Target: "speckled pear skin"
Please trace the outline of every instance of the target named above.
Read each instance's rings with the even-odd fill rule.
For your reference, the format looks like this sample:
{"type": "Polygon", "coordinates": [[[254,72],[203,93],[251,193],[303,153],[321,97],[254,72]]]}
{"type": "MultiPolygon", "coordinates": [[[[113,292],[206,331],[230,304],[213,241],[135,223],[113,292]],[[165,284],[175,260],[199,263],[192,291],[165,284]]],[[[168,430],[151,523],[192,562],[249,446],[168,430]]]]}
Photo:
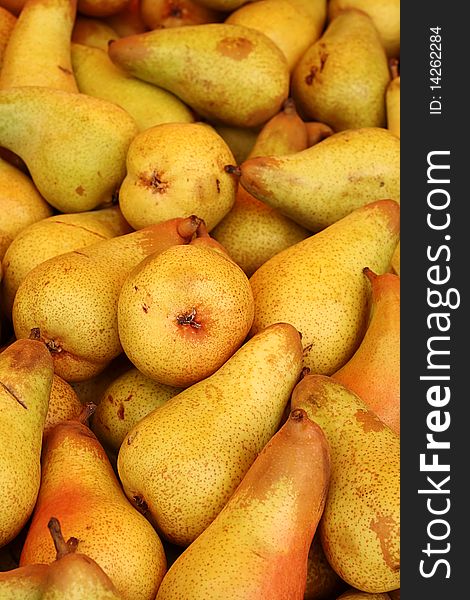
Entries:
{"type": "Polygon", "coordinates": [[[331,454],[331,480],[325,508],[319,528],[322,545],[328,561],[341,578],[355,588],[372,593],[380,593],[395,589],[400,586],[400,446],[399,437],[371,412],[361,399],[341,384],[328,377],[319,375],[308,375],[295,386],[291,399],[292,409],[303,408],[311,419],[322,428],[328,440],[331,454]]]}
{"type": "Polygon", "coordinates": [[[48,410],[44,427],[44,436],[56,425],[62,421],[74,418],[78,418],[83,408],[78,396],[71,386],[64,380],[56,374],[54,374],[50,395],[48,410]]]}
{"type": "Polygon", "coordinates": [[[289,322],[301,332],[304,349],[304,366],[309,368],[311,372],[329,375],[339,369],[353,355],[364,335],[367,324],[369,304],[369,288],[367,279],[363,276],[363,267],[368,266],[378,274],[387,271],[399,234],[399,205],[392,200],[381,200],[358,209],[321,232],[311,236],[274,256],[259,268],[250,279],[255,301],[255,317],[251,331],[254,335],[270,324],[277,322],[289,322]]]}
{"type": "Polygon", "coordinates": [[[78,90],[71,65],[70,52],[70,39],[76,13],[77,0],[28,0],[23,7],[4,53],[2,68],[0,72],[0,89],[5,89],[24,86],[43,86],[77,94],[78,90]]]}
{"type": "Polygon", "coordinates": [[[79,94],[43,87],[29,86],[0,91],[0,144],[20,156],[25,162],[40,193],[55,208],[65,213],[91,210],[104,203],[109,203],[125,175],[125,160],[129,144],[138,131],[135,121],[125,110],[107,101],[79,94]]]}
{"type": "Polygon", "coordinates": [[[393,78],[389,84],[386,91],[386,104],[387,128],[400,139],[400,77],[398,69],[398,59],[391,61],[391,70],[393,78]]]}
{"type": "Polygon", "coordinates": [[[3,59],[4,53],[13,29],[16,23],[16,17],[8,10],[2,6],[0,9],[0,70],[3,63],[3,59]]]}
{"type": "Polygon", "coordinates": [[[182,598],[197,600],[218,600],[225,597],[234,600],[296,600],[302,598],[305,587],[308,550],[323,510],[329,482],[330,468],[328,444],[320,428],[309,420],[304,411],[292,412],[287,421],[263,449],[222,511],[208,527],[172,565],[157,594],[157,600],[176,600],[182,598]]]}
{"type": "Polygon", "coordinates": [[[328,562],[325,555],[321,544],[319,532],[317,528],[310,548],[307,563],[307,577],[306,586],[304,594],[304,600],[327,600],[331,598],[336,598],[341,592],[349,587],[332,568],[328,562]]]}
{"type": "Polygon", "coordinates": [[[234,205],[237,183],[233,175],[225,171],[225,165],[233,165],[235,159],[227,144],[213,128],[203,123],[165,123],[146,129],[133,139],[127,155],[127,173],[119,190],[119,203],[126,220],[136,229],[177,217],[186,217],[194,214],[203,219],[209,232],[216,226],[234,205]]]}
{"type": "Polygon", "coordinates": [[[49,519],[54,516],[59,520],[64,538],[74,537],[79,540],[81,552],[96,561],[114,584],[125,600],[153,600],[166,568],[166,561],[161,541],[150,523],[127,501],[104,450],[91,430],[77,420],[70,420],[57,425],[45,438],[42,459],[42,473],[41,488],[29,530],[21,553],[20,566],[36,563],[50,563],[54,561],[56,553],[48,528],[49,519]]]}
{"type": "Polygon", "coordinates": [[[53,365],[52,360],[44,344],[35,340],[25,339],[15,341],[0,354],[0,443],[0,546],[3,546],[15,538],[27,521],[33,510],[39,490],[41,471],[40,461],[43,433],[53,376],[53,365]]]}
{"type": "Polygon", "coordinates": [[[94,48],[98,48],[107,52],[108,43],[110,39],[116,39],[120,37],[114,29],[102,19],[88,17],[78,14],[75,20],[71,38],[72,43],[82,44],[94,48]]]}
{"type": "Polygon", "coordinates": [[[222,21],[225,17],[224,13],[212,10],[193,0],[142,0],[140,9],[142,18],[149,30],[160,28],[165,28],[194,25],[206,23],[222,21]]]}
{"type": "Polygon", "coordinates": [[[250,127],[262,124],[277,113],[288,94],[289,82],[289,73],[286,60],[280,49],[265,35],[253,29],[237,25],[211,23],[199,25],[155,30],[115,41],[110,44],[108,52],[113,61],[135,76],[172,92],[196,111],[201,116],[235,126],[250,127]]]}
{"type": "Polygon", "coordinates": [[[332,224],[361,206],[379,199],[389,198],[400,202],[400,141],[385,128],[361,128],[337,133],[300,152],[284,156],[254,157],[242,162],[240,183],[249,192],[261,201],[265,202],[302,226],[312,231],[318,231],[332,224]]]}
{"type": "Polygon", "coordinates": [[[172,220],[107,240],[101,241],[86,247],[54,257],[40,264],[30,271],[18,289],[15,297],[12,314],[14,330],[17,338],[28,337],[31,329],[39,327],[42,339],[47,345],[53,355],[55,372],[68,382],[86,380],[100,373],[110,361],[123,351],[118,333],[117,308],[120,289],[129,272],[148,255],[162,251],[173,245],[189,243],[199,224],[199,219],[188,218],[172,220]]]}
{"type": "Polygon", "coordinates": [[[372,593],[364,592],[359,590],[351,589],[338,596],[337,600],[390,600],[391,596],[387,593],[372,593]]]}
{"type": "Polygon", "coordinates": [[[330,23],[323,34],[303,55],[294,69],[292,76],[292,93],[302,115],[307,120],[317,120],[327,123],[336,131],[366,127],[384,127],[386,122],[385,105],[385,92],[390,79],[387,57],[376,28],[371,18],[361,11],[352,9],[343,11],[330,23]]]}
{"type": "Polygon", "coordinates": [[[35,564],[17,568],[4,572],[0,572],[0,597],[3,600],[43,600],[49,566],[45,564],[35,564]]]}
{"type": "Polygon", "coordinates": [[[369,269],[365,274],[371,284],[371,310],[369,323],[364,337],[358,349],[348,362],[339,370],[331,376],[357,394],[376,415],[398,435],[400,435],[400,277],[389,272],[378,276],[369,269]]]}
{"type": "Polygon", "coordinates": [[[188,545],[210,524],[226,503],[261,450],[278,428],[286,405],[301,370],[301,344],[298,332],[289,324],[274,324],[246,343],[213,375],[188,388],[140,421],[127,435],[121,446],[118,457],[118,469],[120,478],[127,496],[136,503],[145,506],[165,537],[177,545],[188,545]]]}

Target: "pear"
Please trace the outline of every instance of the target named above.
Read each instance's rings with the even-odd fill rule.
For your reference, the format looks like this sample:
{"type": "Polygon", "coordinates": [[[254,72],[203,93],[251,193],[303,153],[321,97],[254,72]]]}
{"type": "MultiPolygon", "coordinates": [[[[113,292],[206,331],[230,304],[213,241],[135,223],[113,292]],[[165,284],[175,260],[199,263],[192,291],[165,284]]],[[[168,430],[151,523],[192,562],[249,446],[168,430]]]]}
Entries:
{"type": "Polygon", "coordinates": [[[114,358],[123,351],[118,333],[117,308],[120,289],[129,272],[149,254],[160,252],[176,244],[188,244],[200,223],[196,217],[169,221],[142,230],[95,243],[89,246],[48,259],[29,272],[16,293],[12,314],[13,325],[17,338],[26,337],[32,328],[40,328],[41,337],[53,355],[55,372],[68,382],[88,379],[98,374],[114,358]]]}
{"type": "Polygon", "coordinates": [[[323,140],[327,138],[335,133],[331,127],[324,123],[317,121],[309,121],[304,123],[307,131],[307,147],[313,146],[323,140]]]}
{"type": "Polygon", "coordinates": [[[138,131],[136,123],[126,111],[112,103],[82,94],[76,94],[50,88],[31,86],[0,91],[0,144],[19,155],[25,162],[39,191],[50,204],[62,212],[80,212],[93,209],[105,202],[109,202],[125,175],[125,160],[129,144],[138,131]]]}
{"type": "Polygon", "coordinates": [[[330,0],[328,4],[328,16],[330,20],[335,19],[341,11],[350,8],[355,8],[360,10],[369,15],[373,21],[378,31],[382,43],[388,56],[397,58],[400,54],[400,0],[330,0]]]}
{"type": "Polygon", "coordinates": [[[76,14],[77,0],[27,0],[12,31],[8,45],[4,52],[3,63],[0,73],[0,89],[4,89],[22,86],[44,86],[70,92],[78,92],[71,65],[70,56],[70,44],[71,34],[76,14]]]}
{"type": "Polygon", "coordinates": [[[223,20],[223,14],[219,12],[206,7],[193,0],[141,0],[141,13],[142,19],[149,29],[166,28],[194,25],[199,25],[205,23],[218,22],[223,20]]]}
{"type": "Polygon", "coordinates": [[[281,49],[287,61],[290,72],[304,53],[320,36],[323,28],[324,21],[307,18],[288,0],[260,0],[245,4],[230,14],[224,23],[246,26],[257,30],[263,33],[268,37],[281,49]]]}
{"type": "Polygon", "coordinates": [[[304,600],[327,600],[334,598],[349,586],[342,580],[332,568],[327,560],[322,547],[318,529],[315,534],[309,551],[307,565],[307,577],[306,586],[304,594],[304,600]]]}
{"type": "Polygon", "coordinates": [[[286,405],[300,374],[302,361],[300,336],[293,326],[286,324],[274,324],[248,341],[213,375],[188,388],[142,419],[127,435],[121,446],[118,457],[118,473],[126,494],[133,502],[146,510],[166,539],[178,545],[189,545],[214,519],[226,503],[261,450],[278,429],[286,405]]]}
{"type": "Polygon", "coordinates": [[[115,30],[101,19],[97,18],[91,18],[80,15],[77,15],[72,32],[71,40],[73,43],[85,45],[103,50],[103,51],[107,52],[108,42],[113,39],[117,39],[120,37],[115,30]]]}
{"type": "Polygon", "coordinates": [[[365,592],[380,593],[400,587],[400,438],[372,412],[358,396],[330,377],[309,374],[305,376],[294,389],[291,400],[292,410],[303,408],[310,418],[322,428],[328,440],[331,454],[331,475],[329,492],[319,528],[322,545],[329,563],[340,577],[351,586],[365,592]]]}
{"type": "Polygon", "coordinates": [[[272,323],[289,322],[301,332],[304,346],[304,365],[314,373],[330,374],[338,370],[354,353],[364,335],[367,323],[369,288],[362,271],[366,265],[379,274],[387,271],[398,238],[399,226],[399,205],[390,200],[381,200],[358,209],[321,232],[311,236],[274,256],[258,269],[250,279],[255,301],[255,316],[251,333],[256,334],[272,323]]]}
{"type": "Polygon", "coordinates": [[[217,10],[231,12],[247,2],[249,0],[197,0],[200,5],[211,8],[217,10]]]}
{"type": "Polygon", "coordinates": [[[119,204],[125,218],[136,229],[178,217],[185,217],[196,214],[203,219],[209,231],[228,213],[235,200],[236,182],[232,175],[225,170],[225,166],[234,162],[234,158],[228,146],[212,127],[203,123],[165,123],[148,129],[137,135],[131,143],[127,156],[127,174],[123,181],[119,191],[119,204]]]}
{"type": "Polygon", "coordinates": [[[56,425],[62,421],[78,417],[82,410],[82,404],[70,384],[54,373],[49,401],[48,410],[44,426],[43,435],[45,435],[56,425]]]}
{"type": "Polygon", "coordinates": [[[141,13],[141,0],[130,0],[117,12],[101,19],[100,20],[114,29],[120,37],[124,37],[139,33],[145,32],[149,29],[144,22],[141,13]]]}
{"type": "Polygon", "coordinates": [[[372,301],[370,318],[366,333],[358,349],[348,362],[331,376],[357,394],[376,415],[398,435],[400,434],[400,279],[398,275],[387,273],[377,275],[367,267],[363,271],[371,283],[372,301]]]}
{"type": "Polygon", "coordinates": [[[390,597],[388,593],[371,593],[365,592],[351,588],[345,592],[338,596],[337,600],[390,600],[390,597]]]}
{"type": "Polygon", "coordinates": [[[392,271],[393,272],[399,276],[400,276],[400,240],[399,240],[396,247],[392,257],[391,263],[392,271]]]}
{"type": "Polygon", "coordinates": [[[400,141],[385,128],[363,128],[336,133],[307,149],[287,156],[251,157],[241,165],[241,185],[255,197],[271,206],[309,230],[318,231],[332,224],[359,207],[378,199],[389,198],[399,202],[400,198],[400,141]]]}
{"type": "Polygon", "coordinates": [[[11,315],[15,295],[18,288],[28,273],[37,265],[55,256],[84,247],[97,242],[131,232],[131,228],[124,218],[118,206],[77,213],[61,214],[39,220],[20,231],[9,246],[3,259],[4,273],[4,279],[2,285],[2,292],[7,314],[11,315]]]}
{"type": "Polygon", "coordinates": [[[44,564],[37,564],[26,567],[18,567],[4,572],[0,572],[0,597],[3,600],[42,600],[44,597],[44,591],[49,570],[49,566],[44,564]]]}
{"type": "Polygon", "coordinates": [[[0,213],[0,260],[2,259],[7,249],[17,234],[31,224],[46,218],[52,215],[52,208],[39,193],[29,177],[17,168],[0,158],[0,202],[2,209],[0,213]]]}
{"type": "Polygon", "coordinates": [[[315,21],[318,29],[321,33],[323,31],[327,16],[327,0],[288,0],[290,4],[294,6],[298,11],[302,13],[307,17],[315,21]]]}
{"type": "Polygon", "coordinates": [[[130,368],[111,382],[102,393],[97,408],[92,417],[91,428],[104,447],[117,455],[120,447],[126,435],[141,419],[174,396],[181,392],[183,388],[178,388],[161,384],[147,377],[136,368],[130,368]]]}
{"type": "Polygon", "coordinates": [[[42,458],[42,475],[40,492],[20,558],[20,566],[42,563],[51,563],[55,558],[55,550],[48,529],[48,523],[51,517],[56,517],[59,521],[65,536],[73,536],[80,541],[80,551],[95,561],[111,580],[125,600],[153,600],[166,568],[166,561],[161,541],[151,525],[127,500],[102,447],[92,432],[83,422],[90,413],[87,406],[79,419],[67,420],[55,426],[45,437],[42,458]]]}
{"type": "Polygon", "coordinates": [[[77,4],[78,12],[83,15],[93,17],[106,17],[117,13],[126,7],[130,0],[77,0],[77,4]]]}
{"type": "Polygon", "coordinates": [[[125,353],[136,367],[147,376],[161,383],[172,386],[187,387],[211,375],[229,359],[244,341],[251,327],[254,316],[254,303],[252,291],[247,277],[240,267],[220,252],[191,244],[186,246],[175,246],[158,255],[153,255],[138,265],[128,276],[122,286],[119,297],[118,310],[119,337],[125,353]]]}
{"type": "Polygon", "coordinates": [[[263,449],[224,508],[210,525],[172,565],[157,594],[157,600],[174,600],[181,598],[204,600],[227,598],[235,600],[284,600],[302,598],[305,587],[308,550],[322,513],[329,484],[330,466],[328,446],[322,430],[311,422],[302,410],[292,411],[288,420],[263,449]]]}
{"type": "Polygon", "coordinates": [[[347,129],[367,127],[385,127],[385,92],[390,79],[387,57],[373,22],[368,15],[360,11],[351,9],[340,13],[328,26],[323,34],[303,55],[297,64],[292,75],[292,92],[301,113],[308,120],[318,120],[326,123],[338,132],[347,129]]]}
{"type": "Polygon", "coordinates": [[[130,76],[111,61],[106,51],[81,44],[73,43],[72,48],[72,65],[80,92],[95,97],[116,103],[127,111],[135,120],[141,131],[161,123],[176,122],[193,122],[194,118],[190,109],[171,93],[158,87],[130,76]]]}
{"type": "Polygon", "coordinates": [[[0,71],[2,66],[4,53],[14,27],[16,22],[15,16],[7,10],[0,5],[0,71]]]}
{"type": "Polygon", "coordinates": [[[16,537],[32,513],[38,494],[41,474],[40,459],[44,424],[46,418],[53,375],[53,362],[44,344],[32,339],[16,340],[0,354],[0,409],[2,416],[0,423],[0,548],[16,537]]]}
{"type": "Polygon", "coordinates": [[[70,385],[77,395],[82,405],[92,403],[98,406],[103,396],[104,392],[109,385],[122,374],[134,366],[123,352],[114,359],[97,375],[88,379],[77,382],[71,382],[70,385]]]}
{"type": "Polygon", "coordinates": [[[391,67],[392,79],[387,88],[386,93],[386,104],[387,128],[400,139],[400,77],[398,69],[398,60],[391,60],[391,67]]]}
{"type": "Polygon", "coordinates": [[[115,41],[110,44],[108,51],[112,60],[135,76],[171,91],[203,117],[235,126],[252,127],[262,124],[277,113],[288,94],[289,84],[289,73],[286,60],[280,49],[265,35],[253,29],[233,24],[210,23],[199,25],[155,30],[115,41]]]}
{"type": "Polygon", "coordinates": [[[2,0],[2,7],[3,7],[14,15],[17,16],[21,11],[24,5],[26,0],[2,0]]]}
{"type": "Polygon", "coordinates": [[[226,125],[215,123],[213,126],[219,135],[222,137],[229,147],[235,159],[237,165],[244,161],[249,155],[256,141],[259,132],[257,128],[253,128],[233,127],[226,125]]]}

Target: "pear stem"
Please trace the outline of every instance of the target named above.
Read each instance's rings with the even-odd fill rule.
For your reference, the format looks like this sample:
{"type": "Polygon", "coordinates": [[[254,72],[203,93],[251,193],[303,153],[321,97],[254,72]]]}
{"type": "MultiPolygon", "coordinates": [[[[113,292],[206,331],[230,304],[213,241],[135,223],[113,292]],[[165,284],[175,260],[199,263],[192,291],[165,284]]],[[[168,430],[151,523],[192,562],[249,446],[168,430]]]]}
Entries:
{"type": "Polygon", "coordinates": [[[78,546],[78,538],[71,537],[66,543],[61,530],[60,524],[57,518],[51,517],[48,523],[48,528],[52,537],[53,541],[56,551],[56,560],[60,559],[67,555],[76,551],[78,546]]]}
{"type": "Polygon", "coordinates": [[[368,267],[364,267],[362,272],[363,272],[364,276],[365,274],[371,283],[377,278],[376,272],[375,274],[369,267],[368,267]]]}
{"type": "Polygon", "coordinates": [[[190,241],[194,234],[199,232],[200,226],[204,223],[203,219],[195,215],[191,215],[180,222],[177,227],[177,232],[181,237],[186,238],[190,241]]]}
{"type": "Polygon", "coordinates": [[[83,424],[87,423],[86,422],[89,418],[95,411],[97,407],[97,405],[92,402],[88,402],[90,403],[85,404],[82,409],[79,415],[78,416],[78,421],[83,424]]]}
{"type": "Polygon", "coordinates": [[[236,165],[225,165],[224,167],[224,171],[229,174],[232,174],[238,177],[240,177],[242,173],[240,167],[236,165]]]}
{"type": "Polygon", "coordinates": [[[286,114],[287,115],[295,115],[297,112],[295,104],[293,98],[289,97],[284,102],[282,108],[282,112],[286,114]]]}
{"type": "Polygon", "coordinates": [[[41,338],[40,328],[39,327],[35,327],[30,330],[30,332],[29,339],[34,340],[40,340],[41,338]]]}
{"type": "Polygon", "coordinates": [[[396,58],[391,58],[389,62],[389,65],[392,79],[396,79],[399,75],[399,60],[396,58]]]}

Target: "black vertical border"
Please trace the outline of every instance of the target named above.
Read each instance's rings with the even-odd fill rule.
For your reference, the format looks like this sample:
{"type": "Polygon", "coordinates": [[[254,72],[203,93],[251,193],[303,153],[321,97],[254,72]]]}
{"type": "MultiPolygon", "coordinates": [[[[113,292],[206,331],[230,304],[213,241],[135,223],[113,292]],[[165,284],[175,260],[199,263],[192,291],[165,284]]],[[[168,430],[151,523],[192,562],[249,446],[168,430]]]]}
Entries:
{"type": "MultiPolygon", "coordinates": [[[[470,35],[467,4],[428,0],[422,3],[401,2],[401,55],[400,59],[401,93],[401,230],[402,234],[401,299],[401,567],[401,600],[439,600],[470,596],[467,561],[470,526],[470,503],[466,485],[470,478],[470,396],[466,373],[470,373],[470,316],[467,303],[470,272],[470,218],[466,209],[470,202],[465,176],[470,175],[470,146],[468,142],[470,97],[468,93],[468,42],[470,35]],[[450,464],[450,472],[422,473],[419,466],[420,454],[428,452],[428,462],[433,451],[426,450],[427,414],[434,409],[427,403],[426,392],[431,383],[420,381],[420,375],[427,375],[427,340],[437,332],[428,328],[426,318],[433,310],[427,304],[428,269],[432,264],[426,256],[428,246],[435,249],[446,243],[452,254],[447,262],[444,250],[439,261],[441,268],[450,267],[451,281],[441,287],[443,292],[450,287],[458,289],[461,305],[454,309],[442,307],[437,310],[449,313],[451,322],[449,343],[440,347],[450,349],[450,355],[441,357],[441,364],[450,363],[450,382],[440,384],[450,386],[451,400],[441,411],[449,411],[451,420],[449,428],[434,438],[450,442],[450,450],[439,450],[439,462],[450,464]],[[450,149],[450,156],[441,160],[450,164],[450,184],[444,186],[451,194],[449,229],[440,232],[429,229],[426,219],[429,212],[427,196],[432,186],[427,182],[428,152],[450,149]],[[442,90],[430,90],[430,27],[441,27],[442,47],[442,90]],[[431,521],[440,518],[448,520],[450,535],[440,541],[428,538],[428,528],[431,521]],[[438,486],[449,474],[451,480],[440,489],[449,489],[450,494],[418,494],[419,489],[434,489],[425,478],[430,475],[438,486]],[[442,115],[430,115],[429,104],[433,95],[442,97],[442,115]],[[448,497],[451,504],[448,512],[440,516],[430,514],[427,507],[427,498],[436,510],[445,509],[448,497]],[[423,571],[435,573],[427,578],[420,575],[420,563],[423,559],[423,571]],[[424,551],[429,543],[432,551],[428,556],[424,551]],[[445,563],[436,564],[439,559],[448,560],[449,569],[445,563]],[[450,240],[444,240],[444,235],[450,235],[450,240]]],[[[431,530],[435,536],[445,536],[446,525],[433,524],[431,530]]]]}

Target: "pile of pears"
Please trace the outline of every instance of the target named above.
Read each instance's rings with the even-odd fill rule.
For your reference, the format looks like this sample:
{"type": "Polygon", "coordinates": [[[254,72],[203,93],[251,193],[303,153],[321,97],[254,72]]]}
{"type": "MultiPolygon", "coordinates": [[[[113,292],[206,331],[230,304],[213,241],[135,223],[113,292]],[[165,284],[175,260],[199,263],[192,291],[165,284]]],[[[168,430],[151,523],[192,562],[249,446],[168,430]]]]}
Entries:
{"type": "Polygon", "coordinates": [[[400,589],[400,0],[0,0],[0,600],[398,600],[400,589]]]}

